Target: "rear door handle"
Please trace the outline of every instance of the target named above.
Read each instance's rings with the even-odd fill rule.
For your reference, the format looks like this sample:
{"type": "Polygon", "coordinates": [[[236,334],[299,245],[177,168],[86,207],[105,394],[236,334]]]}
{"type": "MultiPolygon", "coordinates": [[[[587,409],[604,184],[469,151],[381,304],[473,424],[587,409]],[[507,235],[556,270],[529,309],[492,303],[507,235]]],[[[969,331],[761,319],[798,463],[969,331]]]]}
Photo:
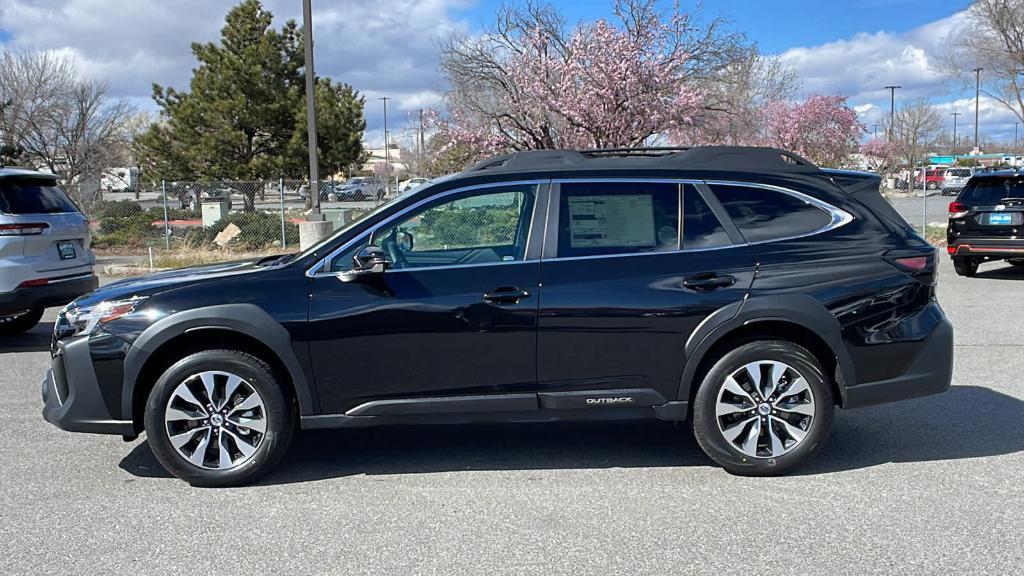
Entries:
{"type": "Polygon", "coordinates": [[[488,292],[483,295],[483,299],[487,301],[499,304],[516,304],[522,299],[527,298],[531,296],[530,292],[516,287],[502,287],[488,292]]]}
{"type": "Polygon", "coordinates": [[[684,288],[695,291],[706,292],[731,286],[735,283],[736,279],[730,275],[720,275],[713,273],[705,273],[688,277],[682,281],[684,288]]]}

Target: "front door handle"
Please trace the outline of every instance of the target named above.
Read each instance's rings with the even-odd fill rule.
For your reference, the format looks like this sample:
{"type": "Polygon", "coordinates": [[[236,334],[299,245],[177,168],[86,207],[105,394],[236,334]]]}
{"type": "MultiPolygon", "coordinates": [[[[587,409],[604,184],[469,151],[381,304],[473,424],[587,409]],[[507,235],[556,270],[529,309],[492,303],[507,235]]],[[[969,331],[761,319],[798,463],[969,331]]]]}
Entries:
{"type": "Polygon", "coordinates": [[[713,273],[704,273],[688,277],[684,279],[683,284],[684,288],[695,291],[703,292],[707,292],[722,288],[726,288],[733,285],[736,281],[735,277],[728,275],[720,275],[713,273]]]}
{"type": "Polygon", "coordinates": [[[498,304],[517,304],[520,300],[531,296],[530,292],[516,287],[502,287],[488,292],[483,295],[483,299],[490,302],[498,304]]]}

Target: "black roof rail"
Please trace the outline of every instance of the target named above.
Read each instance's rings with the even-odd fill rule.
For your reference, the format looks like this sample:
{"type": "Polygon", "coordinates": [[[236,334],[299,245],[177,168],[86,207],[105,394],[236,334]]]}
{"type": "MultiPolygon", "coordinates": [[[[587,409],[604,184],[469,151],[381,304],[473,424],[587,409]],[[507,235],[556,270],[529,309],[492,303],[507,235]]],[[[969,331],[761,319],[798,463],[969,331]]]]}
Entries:
{"type": "Polygon", "coordinates": [[[777,148],[745,146],[704,146],[691,148],[679,147],[650,147],[577,150],[527,150],[492,157],[484,160],[467,169],[467,173],[487,171],[510,171],[606,168],[693,169],[756,172],[815,172],[820,169],[811,162],[794,153],[777,148]]]}

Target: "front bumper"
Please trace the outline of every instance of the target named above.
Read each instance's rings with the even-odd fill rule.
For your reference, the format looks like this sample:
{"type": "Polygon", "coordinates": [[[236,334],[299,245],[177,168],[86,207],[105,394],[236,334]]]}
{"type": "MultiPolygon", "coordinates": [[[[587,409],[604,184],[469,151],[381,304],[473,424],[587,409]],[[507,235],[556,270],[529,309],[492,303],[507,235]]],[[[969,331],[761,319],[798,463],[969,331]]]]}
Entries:
{"type": "Polygon", "coordinates": [[[980,256],[994,258],[1024,258],[1024,238],[959,238],[949,243],[947,250],[951,256],[980,256]]]}
{"type": "Polygon", "coordinates": [[[953,357],[953,326],[943,315],[928,337],[919,353],[904,373],[894,378],[857,384],[846,388],[844,408],[855,408],[941,393],[949,389],[952,379],[953,357]]]}
{"type": "Polygon", "coordinates": [[[47,307],[63,305],[82,295],[95,290],[99,285],[97,276],[90,273],[64,278],[51,278],[46,285],[18,288],[9,292],[0,292],[0,314],[4,314],[23,311],[39,307],[47,307]]]}
{"type": "Polygon", "coordinates": [[[135,436],[136,432],[131,421],[115,419],[104,399],[91,358],[88,338],[82,337],[55,342],[51,368],[42,382],[42,396],[44,404],[42,415],[45,420],[66,431],[112,434],[135,436]]]}

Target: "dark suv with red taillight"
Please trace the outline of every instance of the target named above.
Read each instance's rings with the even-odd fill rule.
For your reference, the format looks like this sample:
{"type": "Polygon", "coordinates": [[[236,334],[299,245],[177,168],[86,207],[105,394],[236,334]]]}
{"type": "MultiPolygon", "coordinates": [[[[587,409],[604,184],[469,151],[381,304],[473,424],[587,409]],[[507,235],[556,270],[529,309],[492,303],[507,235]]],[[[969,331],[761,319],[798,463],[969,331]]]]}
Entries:
{"type": "Polygon", "coordinates": [[[1024,171],[1017,170],[978,174],[971,178],[959,195],[949,206],[949,223],[947,231],[948,251],[952,258],[956,272],[963,276],[973,276],[982,262],[1004,260],[1016,266],[1024,266],[1024,175],[1024,171]]]}

